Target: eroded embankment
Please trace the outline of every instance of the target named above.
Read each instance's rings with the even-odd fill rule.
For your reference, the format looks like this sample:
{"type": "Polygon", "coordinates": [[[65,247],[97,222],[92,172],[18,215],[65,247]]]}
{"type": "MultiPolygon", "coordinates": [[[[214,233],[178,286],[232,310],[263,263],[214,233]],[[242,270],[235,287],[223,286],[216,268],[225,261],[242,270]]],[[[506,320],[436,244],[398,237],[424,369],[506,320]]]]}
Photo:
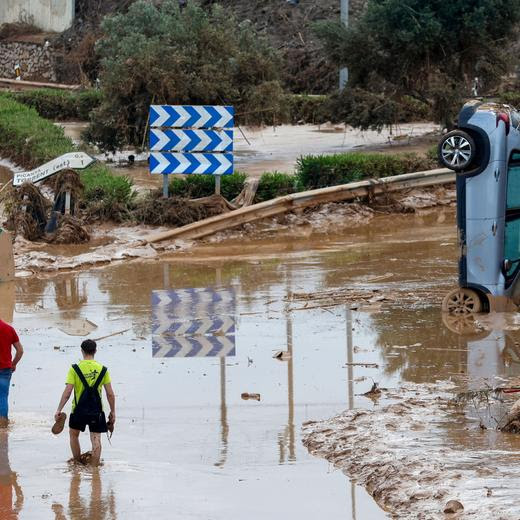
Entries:
{"type": "Polygon", "coordinates": [[[369,491],[380,506],[399,519],[424,519],[451,518],[443,512],[448,501],[457,500],[463,504],[464,510],[455,518],[476,518],[480,520],[519,519],[518,490],[520,486],[519,437],[484,429],[461,408],[452,403],[455,385],[448,383],[425,384],[419,385],[407,383],[398,390],[384,392],[380,403],[371,410],[351,410],[326,421],[305,423],[303,427],[303,443],[313,455],[324,457],[369,491]]]}
{"type": "Polygon", "coordinates": [[[419,190],[410,190],[394,195],[392,199],[380,198],[368,205],[356,203],[330,203],[298,213],[289,213],[280,217],[267,219],[216,234],[203,240],[189,241],[176,239],[155,244],[146,243],[145,238],[153,232],[164,232],[167,227],[131,226],[108,224],[87,226],[92,240],[89,244],[67,245],[54,245],[43,242],[31,242],[17,236],[15,243],[15,262],[18,276],[33,273],[50,273],[62,270],[75,270],[108,264],[119,261],[131,259],[156,259],[165,253],[169,254],[195,247],[197,243],[220,242],[228,240],[243,240],[252,241],[264,238],[272,238],[275,234],[277,240],[282,240],[284,236],[288,237],[345,232],[350,229],[370,225],[373,219],[381,215],[429,211],[437,207],[445,207],[454,203],[455,193],[452,188],[438,187],[419,190]]]}

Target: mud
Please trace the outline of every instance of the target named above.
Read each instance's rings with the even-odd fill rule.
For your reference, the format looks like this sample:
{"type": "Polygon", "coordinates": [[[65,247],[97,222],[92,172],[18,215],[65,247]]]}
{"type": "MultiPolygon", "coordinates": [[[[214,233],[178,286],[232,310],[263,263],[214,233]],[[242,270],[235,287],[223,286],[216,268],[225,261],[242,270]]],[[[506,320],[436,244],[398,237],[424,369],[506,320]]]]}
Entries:
{"type": "MultiPolygon", "coordinates": [[[[78,270],[98,266],[105,266],[112,263],[137,259],[156,259],[159,254],[156,249],[144,243],[143,239],[153,231],[164,230],[168,228],[144,226],[118,226],[106,224],[90,230],[90,241],[86,244],[49,244],[42,242],[31,242],[20,237],[16,238],[14,244],[16,277],[27,277],[35,273],[50,274],[62,271],[78,270]]],[[[190,243],[178,241],[174,244],[168,245],[165,249],[169,251],[178,251],[187,247],[190,243]]]]}
{"type": "Polygon", "coordinates": [[[303,426],[304,443],[311,453],[325,458],[366,488],[380,506],[397,518],[408,519],[443,519],[446,506],[450,500],[457,500],[464,505],[464,518],[495,519],[518,519],[518,498],[516,492],[520,483],[520,471],[514,461],[518,459],[515,450],[520,444],[520,440],[513,436],[502,440],[505,446],[493,445],[492,437],[452,402],[455,389],[455,383],[446,382],[434,384],[408,384],[384,393],[377,408],[370,410],[353,410],[319,423],[308,422],[303,426]]]}

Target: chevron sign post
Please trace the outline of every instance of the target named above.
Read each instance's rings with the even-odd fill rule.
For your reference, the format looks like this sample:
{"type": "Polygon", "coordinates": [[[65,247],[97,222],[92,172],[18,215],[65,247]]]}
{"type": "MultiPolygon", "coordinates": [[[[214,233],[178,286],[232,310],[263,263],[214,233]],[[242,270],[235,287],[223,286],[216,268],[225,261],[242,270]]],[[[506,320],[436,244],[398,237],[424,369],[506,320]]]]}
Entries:
{"type": "Polygon", "coordinates": [[[235,296],[232,290],[222,289],[197,288],[193,289],[152,291],[153,326],[152,333],[152,357],[223,357],[235,355],[235,296]]]}
{"type": "Polygon", "coordinates": [[[214,175],[216,180],[216,193],[220,193],[220,175],[233,174],[233,140],[234,108],[229,106],[187,106],[151,105],[149,117],[150,131],[149,135],[150,159],[150,174],[163,174],[163,196],[168,197],[168,174],[203,174],[214,175]]]}

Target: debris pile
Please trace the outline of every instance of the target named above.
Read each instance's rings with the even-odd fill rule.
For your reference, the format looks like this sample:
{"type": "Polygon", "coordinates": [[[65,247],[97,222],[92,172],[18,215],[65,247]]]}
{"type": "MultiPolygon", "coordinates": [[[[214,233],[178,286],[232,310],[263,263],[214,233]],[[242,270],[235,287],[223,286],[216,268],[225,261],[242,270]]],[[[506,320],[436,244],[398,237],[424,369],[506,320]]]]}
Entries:
{"type": "Polygon", "coordinates": [[[178,227],[182,226],[229,211],[231,209],[229,204],[223,197],[216,195],[193,200],[177,197],[172,197],[167,199],[163,198],[160,192],[154,192],[140,200],[136,205],[133,215],[138,222],[155,226],[160,225],[168,225],[178,227]]]}
{"type": "Polygon", "coordinates": [[[349,410],[329,420],[318,422],[308,422],[303,425],[303,443],[312,454],[323,457],[364,486],[380,506],[392,515],[403,520],[420,518],[443,519],[449,514],[462,512],[472,518],[518,518],[517,490],[520,483],[520,468],[511,462],[516,456],[516,448],[513,443],[508,452],[506,447],[494,450],[488,446],[496,432],[479,429],[477,421],[451,400],[456,386],[451,383],[423,384],[404,383],[398,390],[386,390],[380,400],[380,405],[372,409],[349,410]]]}
{"type": "Polygon", "coordinates": [[[7,220],[5,225],[8,230],[18,233],[28,240],[37,240],[43,236],[47,220],[47,213],[51,203],[44,197],[39,188],[30,183],[26,183],[18,188],[11,190],[7,197],[6,204],[6,208],[7,220]]]}
{"type": "Polygon", "coordinates": [[[57,224],[57,228],[55,232],[49,235],[47,239],[48,243],[65,244],[73,244],[89,242],[90,240],[90,235],[80,221],[76,218],[69,215],[63,215],[59,214],[57,224]]]}

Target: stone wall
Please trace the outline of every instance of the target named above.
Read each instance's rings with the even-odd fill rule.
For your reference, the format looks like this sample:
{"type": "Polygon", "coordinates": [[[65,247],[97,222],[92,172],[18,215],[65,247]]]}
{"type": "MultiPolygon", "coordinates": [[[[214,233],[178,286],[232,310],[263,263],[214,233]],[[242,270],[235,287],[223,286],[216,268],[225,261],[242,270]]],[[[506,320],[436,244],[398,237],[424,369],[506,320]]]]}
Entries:
{"type": "Polygon", "coordinates": [[[0,0],[0,25],[4,23],[14,23],[22,21],[27,23],[31,23],[44,31],[61,32],[71,27],[75,13],[75,0],[0,0]]]}
{"type": "Polygon", "coordinates": [[[45,44],[22,42],[5,42],[0,42],[0,77],[15,79],[15,67],[18,63],[21,67],[22,79],[25,80],[56,81],[55,63],[52,48],[45,44]]]}

